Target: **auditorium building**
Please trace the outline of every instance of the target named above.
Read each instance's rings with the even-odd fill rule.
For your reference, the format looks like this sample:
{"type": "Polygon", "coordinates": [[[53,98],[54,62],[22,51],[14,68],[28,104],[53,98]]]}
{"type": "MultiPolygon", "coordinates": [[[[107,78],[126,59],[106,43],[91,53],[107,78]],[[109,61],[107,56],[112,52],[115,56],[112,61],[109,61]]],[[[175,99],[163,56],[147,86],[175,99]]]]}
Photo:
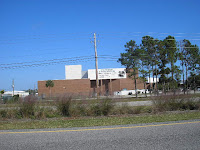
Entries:
{"type": "MultiPolygon", "coordinates": [[[[95,95],[96,91],[101,95],[113,95],[114,92],[124,90],[122,89],[133,90],[135,89],[134,80],[128,77],[127,73],[125,68],[118,68],[102,69],[98,69],[98,74],[99,84],[97,90],[96,87],[96,70],[94,69],[90,69],[86,71],[82,71],[82,66],[80,65],[66,65],[65,68],[65,79],[63,80],[51,80],[54,82],[54,86],[51,89],[51,96],[57,96],[66,94],[81,95],[90,96],[95,95]]],[[[38,81],[38,92],[39,96],[46,97],[48,97],[50,93],[48,88],[46,86],[46,81],[38,81]]],[[[137,79],[137,88],[139,89],[143,89],[143,83],[141,80],[137,79]]]]}

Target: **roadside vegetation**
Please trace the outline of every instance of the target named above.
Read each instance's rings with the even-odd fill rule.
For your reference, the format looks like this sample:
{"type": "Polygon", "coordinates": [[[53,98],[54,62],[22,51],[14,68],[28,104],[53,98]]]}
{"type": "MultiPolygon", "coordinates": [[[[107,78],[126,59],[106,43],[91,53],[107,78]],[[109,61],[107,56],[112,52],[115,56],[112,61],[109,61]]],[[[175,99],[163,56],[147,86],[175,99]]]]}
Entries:
{"type": "MultiPolygon", "coordinates": [[[[7,103],[7,107],[1,108],[0,111],[0,118],[1,122],[10,120],[15,119],[15,120],[26,119],[36,120],[37,119],[60,118],[64,117],[67,118],[93,117],[112,116],[130,115],[143,114],[148,114],[153,115],[165,112],[174,111],[182,111],[195,110],[200,111],[200,100],[198,95],[177,95],[175,96],[171,95],[157,96],[148,98],[153,102],[153,106],[130,106],[126,103],[122,105],[117,105],[115,99],[111,99],[107,98],[93,101],[85,100],[80,101],[73,100],[72,96],[66,96],[60,97],[50,102],[45,103],[38,101],[36,97],[30,95],[22,99],[18,98],[11,102],[12,108],[7,103]]],[[[1,104],[4,105],[6,104],[1,104]]]]}
{"type": "Polygon", "coordinates": [[[83,117],[75,119],[69,118],[64,117],[51,119],[35,120],[24,120],[22,121],[16,120],[0,122],[0,130],[24,129],[29,129],[50,128],[61,128],[82,127],[103,126],[117,125],[136,124],[144,123],[161,122],[174,121],[185,120],[200,119],[200,111],[192,111],[192,112],[172,113],[164,113],[152,115],[153,114],[135,115],[116,116],[104,117],[83,117]]]}

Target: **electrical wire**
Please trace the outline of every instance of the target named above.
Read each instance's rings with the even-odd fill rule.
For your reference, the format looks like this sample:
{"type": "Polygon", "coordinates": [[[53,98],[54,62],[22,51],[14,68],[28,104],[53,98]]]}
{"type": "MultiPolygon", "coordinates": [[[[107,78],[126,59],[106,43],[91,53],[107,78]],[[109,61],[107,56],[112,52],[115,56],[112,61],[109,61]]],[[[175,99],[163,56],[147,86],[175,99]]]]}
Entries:
{"type": "Polygon", "coordinates": [[[60,61],[55,62],[41,63],[35,64],[21,65],[10,66],[0,67],[0,68],[4,70],[7,69],[15,69],[20,68],[33,67],[44,66],[57,64],[66,63],[72,63],[76,62],[77,64],[77,62],[86,61],[91,61],[95,59],[93,58],[85,58],[83,59],[76,59],[72,60],[60,61]]]}
{"type": "MultiPolygon", "coordinates": [[[[87,39],[90,37],[80,38],[80,36],[90,36],[93,34],[91,33],[84,34],[74,33],[66,33],[62,34],[54,34],[38,35],[32,35],[32,37],[22,36],[20,36],[25,38],[18,39],[11,37],[11,39],[6,39],[2,37],[0,37],[4,39],[0,39],[0,44],[17,44],[17,42],[11,43],[1,43],[2,41],[7,42],[23,40],[39,40],[47,38],[48,39],[53,39],[62,37],[63,38],[59,40],[74,40],[83,39],[87,39]],[[58,37],[54,36],[56,35],[60,37],[58,37]],[[59,36],[61,35],[66,35],[64,36],[59,36]],[[79,38],[76,37],[79,36],[79,38]],[[68,35],[67,37],[65,36],[68,35]],[[48,36],[50,35],[50,37],[48,36]],[[53,37],[51,36],[53,35],[53,37]],[[45,37],[46,36],[48,37],[45,37]]],[[[136,36],[140,37],[145,35],[144,34],[151,36],[152,35],[157,35],[157,37],[166,37],[163,35],[175,35],[174,37],[180,38],[181,37],[199,37],[200,33],[170,33],[152,32],[109,32],[103,33],[105,32],[100,32],[103,37],[112,37],[117,35],[118,37],[121,36],[132,37],[136,36]]],[[[200,39],[189,39],[192,40],[200,40],[200,39]]],[[[101,34],[98,34],[99,38],[103,38],[100,36],[99,35],[101,34]]]]}
{"type": "Polygon", "coordinates": [[[65,60],[69,59],[67,60],[75,60],[79,58],[84,58],[82,59],[86,58],[85,59],[95,57],[92,55],[88,56],[84,56],[74,57],[66,58],[54,59],[46,60],[38,61],[24,62],[14,63],[4,64],[0,64],[0,66],[5,66],[12,65],[21,64],[34,63],[42,62],[46,62],[51,61],[49,62],[54,61],[65,60]]]}
{"type": "MultiPolygon", "coordinates": [[[[37,61],[28,62],[17,63],[5,64],[0,64],[0,69],[4,70],[7,69],[14,69],[21,68],[34,67],[45,66],[58,64],[67,63],[72,63],[83,62],[94,61],[95,59],[95,57],[93,56],[84,56],[86,57],[80,56],[82,57],[65,58],[60,59],[46,60],[44,61],[50,61],[52,62],[37,61]],[[34,63],[36,62],[43,62],[41,63],[34,63]],[[70,59],[68,60],[62,60],[64,59],[70,59]],[[25,64],[28,63],[30,64],[25,64]]],[[[104,59],[104,61],[113,61],[117,62],[115,61],[119,58],[115,56],[105,57],[107,56],[100,56],[97,58],[102,59],[104,59]]]]}

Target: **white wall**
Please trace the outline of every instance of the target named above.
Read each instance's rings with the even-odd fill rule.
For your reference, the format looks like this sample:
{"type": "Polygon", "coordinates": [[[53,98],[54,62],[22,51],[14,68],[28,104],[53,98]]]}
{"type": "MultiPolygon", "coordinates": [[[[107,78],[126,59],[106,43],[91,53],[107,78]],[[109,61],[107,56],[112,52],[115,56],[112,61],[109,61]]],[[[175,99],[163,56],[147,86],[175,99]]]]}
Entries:
{"type": "MultiPolygon", "coordinates": [[[[126,72],[125,68],[112,68],[108,69],[98,69],[98,78],[101,79],[117,79],[126,78],[126,72]]],[[[96,70],[94,69],[89,69],[88,72],[88,78],[91,80],[95,80],[96,78],[96,70]]]]}
{"type": "Polygon", "coordinates": [[[65,79],[81,79],[82,77],[82,66],[80,65],[66,65],[65,68],[65,79]]]}

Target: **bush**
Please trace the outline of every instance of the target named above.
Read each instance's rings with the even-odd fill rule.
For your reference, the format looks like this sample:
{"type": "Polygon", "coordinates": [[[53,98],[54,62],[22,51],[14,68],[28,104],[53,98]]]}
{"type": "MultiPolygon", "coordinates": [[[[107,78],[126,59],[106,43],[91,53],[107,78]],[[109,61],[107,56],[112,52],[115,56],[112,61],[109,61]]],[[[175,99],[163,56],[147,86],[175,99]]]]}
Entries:
{"type": "Polygon", "coordinates": [[[13,96],[7,96],[3,97],[3,103],[6,104],[18,103],[21,99],[19,96],[20,95],[15,95],[13,96]]]}
{"type": "Polygon", "coordinates": [[[199,104],[200,102],[196,101],[190,97],[187,96],[183,97],[185,96],[181,96],[177,95],[179,96],[164,96],[154,97],[153,101],[154,111],[158,112],[167,111],[184,110],[195,110],[199,109],[199,104]]]}
{"type": "Polygon", "coordinates": [[[90,104],[90,115],[93,116],[93,115],[96,116],[101,116],[102,112],[101,113],[101,108],[100,103],[92,103],[94,104],[90,104]]]}
{"type": "Polygon", "coordinates": [[[70,116],[71,114],[70,109],[71,105],[71,101],[72,97],[63,97],[58,100],[57,109],[60,113],[61,115],[66,116],[70,116]]]}
{"type": "Polygon", "coordinates": [[[1,109],[0,114],[2,118],[6,118],[7,116],[7,110],[2,110],[1,109]]]}
{"type": "Polygon", "coordinates": [[[60,115],[57,110],[51,109],[53,108],[45,108],[44,111],[45,117],[48,118],[60,117],[60,115]]]}
{"type": "Polygon", "coordinates": [[[21,105],[19,112],[20,113],[22,117],[27,118],[33,118],[35,114],[35,106],[36,100],[37,98],[31,95],[30,95],[26,97],[25,96],[24,100],[21,105]]]}
{"type": "Polygon", "coordinates": [[[134,114],[134,111],[132,106],[128,106],[127,104],[123,104],[122,106],[117,106],[114,108],[115,114],[134,114]]]}
{"type": "Polygon", "coordinates": [[[90,114],[96,116],[100,116],[102,115],[107,116],[111,111],[114,106],[114,105],[111,100],[112,99],[104,99],[102,100],[98,100],[98,102],[96,103],[90,104],[90,114]]]}
{"type": "Polygon", "coordinates": [[[14,95],[12,99],[13,102],[18,102],[19,100],[19,95],[14,95]]]}
{"type": "Polygon", "coordinates": [[[142,110],[144,106],[137,106],[133,108],[133,114],[138,114],[142,113],[142,110]]]}
{"type": "Polygon", "coordinates": [[[151,113],[152,111],[152,106],[128,106],[126,103],[125,105],[119,106],[115,106],[113,110],[112,109],[112,113],[113,115],[122,114],[134,114],[147,113],[151,113]]]}
{"type": "Polygon", "coordinates": [[[143,106],[142,112],[143,111],[145,113],[152,113],[153,109],[152,110],[152,106],[143,106]]]}
{"type": "Polygon", "coordinates": [[[110,113],[111,110],[114,106],[111,100],[112,99],[104,99],[101,104],[100,107],[101,105],[101,110],[103,115],[106,116],[110,113]]]}
{"type": "Polygon", "coordinates": [[[77,117],[78,116],[88,116],[89,114],[86,104],[85,106],[81,101],[80,103],[74,104],[71,106],[71,110],[70,113],[71,111],[71,116],[77,117]]]}

